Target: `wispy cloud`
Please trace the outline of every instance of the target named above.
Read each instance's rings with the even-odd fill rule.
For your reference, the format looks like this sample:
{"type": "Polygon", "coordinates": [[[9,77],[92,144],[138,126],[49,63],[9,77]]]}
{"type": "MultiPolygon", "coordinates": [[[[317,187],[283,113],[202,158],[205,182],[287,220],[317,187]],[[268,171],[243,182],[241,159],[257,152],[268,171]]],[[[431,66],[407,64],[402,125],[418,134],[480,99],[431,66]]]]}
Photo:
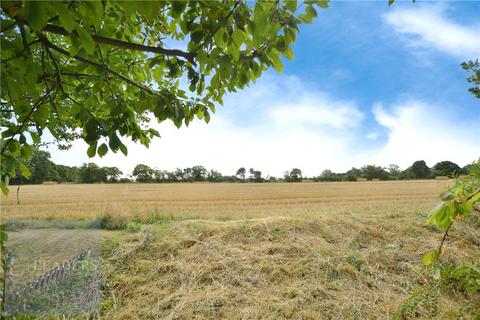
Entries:
{"type": "Polygon", "coordinates": [[[339,129],[351,128],[357,126],[363,118],[363,114],[359,109],[354,102],[345,102],[334,99],[323,94],[319,94],[308,96],[302,96],[301,92],[299,97],[296,101],[271,107],[268,112],[269,116],[273,119],[276,124],[283,126],[298,126],[302,127],[309,126],[318,126],[331,127],[339,129]]]}
{"type": "Polygon", "coordinates": [[[395,8],[383,16],[384,21],[393,27],[395,31],[402,35],[408,45],[414,48],[433,48],[453,56],[463,59],[471,59],[480,57],[480,24],[466,26],[445,17],[445,7],[430,5],[428,6],[412,6],[408,8],[395,8]]]}

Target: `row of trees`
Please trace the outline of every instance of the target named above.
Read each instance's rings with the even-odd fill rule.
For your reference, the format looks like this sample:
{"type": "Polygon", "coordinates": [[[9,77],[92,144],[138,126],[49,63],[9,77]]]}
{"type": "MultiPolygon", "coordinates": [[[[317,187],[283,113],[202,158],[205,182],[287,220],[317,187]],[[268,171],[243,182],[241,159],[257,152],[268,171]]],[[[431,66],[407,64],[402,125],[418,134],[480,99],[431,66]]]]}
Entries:
{"type": "Polygon", "coordinates": [[[41,184],[46,181],[55,181],[61,183],[97,183],[101,182],[108,183],[137,181],[146,183],[155,182],[159,183],[172,182],[273,182],[281,181],[292,182],[299,182],[305,179],[316,181],[354,181],[359,178],[387,180],[418,179],[429,179],[438,176],[446,176],[453,177],[466,174],[469,166],[461,167],[450,161],[440,161],[431,168],[422,160],[416,161],[403,172],[398,165],[392,164],[386,168],[369,164],[360,168],[353,168],[343,173],[336,173],[330,170],[324,170],[321,175],[311,178],[303,177],[301,169],[297,168],[285,172],[283,177],[279,178],[270,176],[264,177],[261,171],[253,168],[247,169],[243,167],[239,168],[234,175],[225,175],[215,170],[208,170],[202,166],[197,166],[171,171],[155,169],[143,164],[138,164],[129,176],[125,177],[122,171],[115,167],[101,167],[93,163],[86,163],[79,167],[72,167],[64,165],[58,165],[51,161],[49,152],[36,149],[26,164],[32,174],[29,180],[16,178],[11,183],[41,184]]]}
{"type": "Polygon", "coordinates": [[[418,160],[405,170],[401,170],[398,165],[392,164],[386,168],[373,165],[367,165],[359,169],[354,168],[344,173],[336,173],[329,170],[324,170],[320,176],[313,178],[316,181],[354,181],[359,178],[387,180],[425,179],[430,179],[439,176],[457,177],[468,173],[468,169],[471,165],[461,167],[455,163],[450,161],[440,161],[431,168],[422,160],[418,160]]]}
{"type": "MultiPolygon", "coordinates": [[[[79,167],[72,167],[64,165],[58,165],[51,161],[49,152],[40,150],[35,150],[29,160],[26,161],[26,165],[29,169],[31,174],[30,179],[22,178],[19,172],[11,182],[13,184],[23,183],[28,184],[40,184],[47,181],[55,181],[61,183],[69,182],[74,183],[87,183],[110,182],[119,182],[124,180],[120,177],[124,174],[116,167],[100,167],[94,163],[86,163],[79,167]]],[[[128,178],[124,181],[130,181],[128,178]]]]}

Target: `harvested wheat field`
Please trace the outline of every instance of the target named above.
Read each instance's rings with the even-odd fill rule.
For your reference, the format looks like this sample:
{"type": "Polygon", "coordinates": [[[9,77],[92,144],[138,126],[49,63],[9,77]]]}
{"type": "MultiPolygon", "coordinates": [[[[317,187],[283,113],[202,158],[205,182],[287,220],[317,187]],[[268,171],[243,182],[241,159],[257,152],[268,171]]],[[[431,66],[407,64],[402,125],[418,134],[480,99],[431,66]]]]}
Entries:
{"type": "MultiPolygon", "coordinates": [[[[103,317],[109,319],[432,319],[474,319],[480,309],[480,292],[454,279],[455,286],[443,286],[433,281],[434,273],[422,266],[421,259],[425,252],[438,246],[443,234],[440,230],[424,224],[426,214],[438,201],[438,195],[450,181],[424,181],[331,183],[225,184],[147,184],[22,186],[19,206],[12,191],[10,198],[2,199],[2,215],[14,225],[34,227],[47,217],[51,223],[95,219],[105,228],[117,229],[128,228],[129,223],[139,223],[141,231],[117,232],[114,243],[105,255],[105,281],[102,305],[103,317]],[[31,226],[24,221],[35,219],[31,226]]],[[[445,265],[441,272],[448,275],[449,268],[465,262],[478,270],[480,263],[480,217],[473,213],[467,221],[455,224],[446,243],[445,265]]],[[[49,229],[52,233],[64,231],[49,229]]],[[[91,228],[99,228],[94,222],[91,228]]]]}
{"type": "Polygon", "coordinates": [[[117,217],[137,217],[146,219],[153,214],[171,214],[177,218],[227,220],[279,216],[330,214],[345,213],[384,215],[427,210],[437,203],[439,194],[449,182],[445,181],[426,180],[420,181],[352,182],[330,183],[268,183],[262,184],[216,183],[152,184],[97,184],[85,185],[71,184],[22,186],[20,190],[20,204],[17,204],[16,194],[13,189],[9,197],[2,198],[2,214],[5,220],[34,219],[91,219],[109,215],[117,217]]]}

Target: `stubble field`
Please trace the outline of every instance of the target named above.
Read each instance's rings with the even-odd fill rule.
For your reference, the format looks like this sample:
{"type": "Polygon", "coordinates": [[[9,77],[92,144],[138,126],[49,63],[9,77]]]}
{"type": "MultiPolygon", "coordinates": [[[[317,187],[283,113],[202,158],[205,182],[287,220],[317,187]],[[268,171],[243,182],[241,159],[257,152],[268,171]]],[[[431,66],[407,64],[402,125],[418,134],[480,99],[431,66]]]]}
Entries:
{"type": "Polygon", "coordinates": [[[152,214],[173,214],[176,218],[189,219],[202,219],[235,220],[274,216],[295,216],[340,213],[388,215],[406,211],[413,212],[428,209],[438,201],[438,195],[447,185],[448,181],[424,180],[426,181],[312,183],[294,183],[244,184],[220,183],[216,184],[202,183],[168,184],[104,184],[82,185],[69,184],[55,185],[29,185],[21,187],[19,196],[21,204],[17,204],[15,188],[12,187],[10,196],[2,199],[2,215],[4,220],[35,219],[92,219],[108,214],[118,216],[141,217],[145,218],[152,214]]]}
{"type": "MultiPolygon", "coordinates": [[[[16,203],[15,192],[2,200],[2,220],[66,221],[95,219],[115,223],[133,221],[141,222],[141,232],[115,234],[117,245],[107,258],[105,291],[102,303],[103,317],[110,319],[423,319],[473,319],[480,308],[480,293],[469,293],[436,285],[431,272],[420,264],[423,253],[436,247],[443,236],[440,230],[424,224],[426,214],[438,201],[438,195],[450,182],[429,180],[425,181],[267,184],[147,184],[22,186],[20,193],[20,205],[16,203]]],[[[468,221],[456,224],[448,237],[446,261],[452,265],[468,263],[478,268],[480,264],[480,218],[473,214],[468,221]]],[[[19,247],[26,245],[26,231],[12,232],[12,237],[19,247]]],[[[105,239],[110,231],[102,231],[105,239]]]]}

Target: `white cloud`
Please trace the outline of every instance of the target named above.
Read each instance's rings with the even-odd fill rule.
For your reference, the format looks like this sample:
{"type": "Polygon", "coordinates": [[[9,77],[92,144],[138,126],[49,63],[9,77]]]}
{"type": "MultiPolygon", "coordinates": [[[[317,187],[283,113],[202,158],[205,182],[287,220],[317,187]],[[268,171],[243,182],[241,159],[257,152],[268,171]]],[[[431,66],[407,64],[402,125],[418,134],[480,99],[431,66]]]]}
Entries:
{"type": "Polygon", "coordinates": [[[309,97],[301,97],[298,102],[278,106],[269,110],[269,116],[279,125],[283,126],[292,125],[304,127],[310,125],[327,126],[340,129],[352,128],[359,124],[363,117],[363,115],[358,108],[353,102],[347,102],[337,101],[323,95],[316,95],[309,97]]]}
{"type": "MultiPolygon", "coordinates": [[[[183,168],[199,164],[232,175],[240,166],[257,168],[266,174],[281,176],[285,170],[298,166],[307,176],[318,175],[325,169],[345,171],[354,166],[369,164],[387,165],[394,162],[405,168],[417,159],[424,159],[431,165],[440,160],[449,159],[463,165],[475,159],[479,154],[480,139],[478,134],[472,140],[472,133],[479,130],[466,126],[453,126],[448,121],[437,118],[439,106],[427,107],[426,103],[410,101],[387,110],[380,105],[374,107],[374,119],[367,120],[354,101],[345,101],[315,90],[295,77],[271,75],[267,74],[254,85],[225,99],[225,107],[219,108],[209,124],[196,120],[187,128],[178,129],[169,122],[153,125],[160,131],[162,138],[153,140],[149,149],[125,140],[130,153],[126,158],[120,153],[114,154],[109,152],[104,158],[91,159],[101,166],[116,166],[126,173],[130,172],[136,164],[141,163],[161,169],[172,170],[178,167],[183,168]],[[370,133],[375,133],[375,139],[371,141],[370,133]]],[[[53,160],[58,163],[77,165],[90,161],[86,155],[87,146],[79,140],[70,151],[51,150],[53,160]]]]}
{"type": "Polygon", "coordinates": [[[434,48],[453,56],[463,59],[471,59],[480,57],[480,24],[468,26],[459,24],[445,17],[443,7],[430,5],[428,6],[411,6],[407,8],[396,7],[388,13],[383,16],[385,22],[393,26],[395,31],[405,36],[407,43],[414,48],[434,48]]]}
{"type": "Polygon", "coordinates": [[[125,172],[130,172],[136,164],[141,163],[163,169],[171,170],[199,164],[211,168],[219,170],[225,174],[232,174],[241,166],[258,168],[266,174],[279,176],[293,167],[300,167],[307,175],[316,175],[326,168],[342,170],[346,162],[347,168],[355,162],[351,151],[352,131],[362,121],[363,115],[354,102],[339,101],[323,93],[316,93],[296,77],[282,76],[267,75],[254,85],[225,99],[225,107],[218,108],[210,123],[206,124],[200,121],[195,121],[187,128],[178,129],[169,122],[151,124],[160,132],[162,138],[153,140],[149,149],[125,140],[130,153],[126,158],[120,153],[114,154],[110,152],[103,158],[88,159],[85,154],[87,147],[82,141],[76,141],[71,151],[63,152],[51,149],[53,161],[60,163],[79,165],[84,162],[93,161],[102,166],[116,166],[125,172]],[[340,159],[348,159],[344,164],[340,159]]]}
{"type": "MultiPolygon", "coordinates": [[[[413,161],[423,159],[431,166],[441,160],[450,160],[463,165],[476,159],[480,154],[480,127],[466,121],[460,125],[458,122],[438,116],[440,106],[432,106],[422,101],[410,100],[398,105],[393,106],[390,111],[386,111],[382,105],[378,104],[373,107],[373,111],[376,121],[388,130],[386,143],[370,154],[370,158],[380,164],[396,163],[404,168],[410,165],[413,161]]],[[[478,112],[472,116],[480,120],[480,116],[478,112]]]]}

